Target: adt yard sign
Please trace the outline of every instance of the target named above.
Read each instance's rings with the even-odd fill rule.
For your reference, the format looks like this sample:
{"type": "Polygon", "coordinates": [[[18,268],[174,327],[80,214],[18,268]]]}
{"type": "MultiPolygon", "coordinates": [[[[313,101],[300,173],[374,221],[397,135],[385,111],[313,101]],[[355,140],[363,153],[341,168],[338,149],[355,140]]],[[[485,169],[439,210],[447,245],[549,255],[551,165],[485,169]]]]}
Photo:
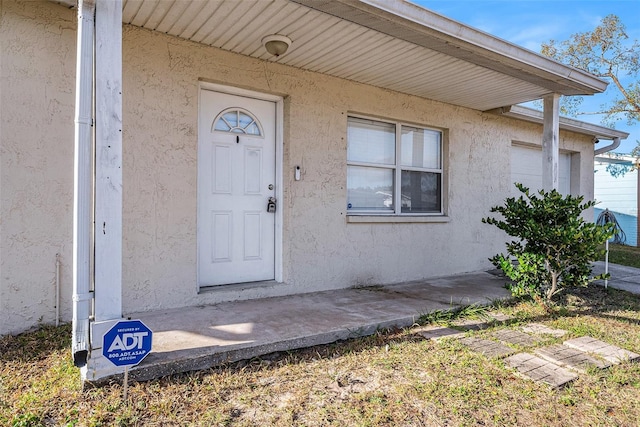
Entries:
{"type": "Polygon", "coordinates": [[[102,352],[104,356],[116,366],[124,366],[135,365],[142,361],[150,352],[152,347],[152,331],[139,320],[129,320],[117,322],[103,337],[103,345],[102,352]]]}

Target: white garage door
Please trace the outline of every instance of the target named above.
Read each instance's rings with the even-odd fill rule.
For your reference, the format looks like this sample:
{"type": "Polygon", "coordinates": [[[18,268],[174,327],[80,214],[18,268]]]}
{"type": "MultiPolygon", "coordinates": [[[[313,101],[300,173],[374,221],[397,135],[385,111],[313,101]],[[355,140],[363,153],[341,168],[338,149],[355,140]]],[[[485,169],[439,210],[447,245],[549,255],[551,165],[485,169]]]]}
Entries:
{"type": "MultiPolygon", "coordinates": [[[[518,182],[533,190],[539,190],[542,186],[542,153],[541,149],[517,145],[513,145],[511,151],[511,183],[518,182]]],[[[559,191],[563,194],[570,194],[571,159],[571,155],[567,154],[561,153],[559,157],[559,191]]],[[[517,196],[521,193],[512,185],[512,195],[517,196]]]]}

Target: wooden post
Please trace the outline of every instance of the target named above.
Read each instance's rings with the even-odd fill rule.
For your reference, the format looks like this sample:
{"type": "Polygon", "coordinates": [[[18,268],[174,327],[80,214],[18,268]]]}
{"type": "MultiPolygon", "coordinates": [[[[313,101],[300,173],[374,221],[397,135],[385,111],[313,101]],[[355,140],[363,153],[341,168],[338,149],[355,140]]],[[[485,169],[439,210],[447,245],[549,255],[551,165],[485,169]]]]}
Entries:
{"type": "Polygon", "coordinates": [[[95,270],[94,282],[95,290],[94,312],[96,321],[122,318],[122,204],[123,196],[122,173],[122,0],[97,0],[96,9],[96,25],[95,112],[96,116],[95,169],[95,270]]]}
{"type": "Polygon", "coordinates": [[[544,97],[543,128],[542,153],[542,188],[546,191],[559,188],[559,98],[560,94],[552,94],[544,97]]]}

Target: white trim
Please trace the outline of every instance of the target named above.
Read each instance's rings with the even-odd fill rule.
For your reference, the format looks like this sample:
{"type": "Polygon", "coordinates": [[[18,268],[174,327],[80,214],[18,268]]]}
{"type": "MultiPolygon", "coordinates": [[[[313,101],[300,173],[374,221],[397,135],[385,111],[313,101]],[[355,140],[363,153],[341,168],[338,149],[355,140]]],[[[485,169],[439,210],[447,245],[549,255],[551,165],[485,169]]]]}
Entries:
{"type": "MultiPolygon", "coordinates": [[[[283,139],[284,125],[283,121],[284,115],[284,101],[283,97],[255,91],[203,81],[199,81],[198,90],[198,106],[200,106],[200,95],[203,90],[210,90],[227,94],[246,97],[266,101],[274,102],[276,106],[276,123],[275,148],[276,152],[275,157],[275,196],[278,201],[278,208],[275,214],[275,231],[274,278],[276,282],[283,283],[283,208],[284,204],[282,202],[284,193],[283,188],[283,152],[284,144],[283,139]]],[[[200,281],[198,265],[196,265],[197,274],[196,279],[196,290],[199,294],[204,289],[199,286],[200,281]]],[[[198,122],[200,119],[200,107],[198,107],[198,122]]],[[[196,263],[200,262],[196,259],[196,263]]]]}
{"type": "MultiPolygon", "coordinates": [[[[423,217],[436,218],[446,217],[445,200],[445,129],[437,128],[420,124],[386,118],[381,118],[364,114],[346,112],[347,149],[349,144],[348,137],[349,119],[354,118],[393,125],[395,129],[395,164],[387,164],[352,161],[346,160],[346,167],[355,166],[374,167],[380,169],[390,169],[394,171],[393,198],[394,210],[378,210],[364,209],[352,211],[347,210],[346,216],[357,216],[365,218],[380,216],[388,218],[392,216],[397,217],[405,216],[411,218],[423,217]],[[401,177],[402,171],[413,171],[434,173],[440,175],[440,205],[440,212],[408,213],[402,213],[401,197],[401,177]],[[405,166],[401,165],[402,126],[437,132],[440,134],[440,169],[405,166]]],[[[368,221],[355,220],[350,222],[448,222],[446,221],[368,221]]]]}
{"type": "MultiPolygon", "coordinates": [[[[122,220],[123,205],[122,146],[122,7],[121,0],[112,1],[98,1],[96,5],[95,30],[95,133],[94,220],[95,224],[94,239],[95,252],[94,259],[94,318],[96,322],[122,318],[122,243],[123,239],[122,220]]],[[[92,337],[95,348],[97,337],[92,337]]]]}
{"type": "Polygon", "coordinates": [[[364,215],[352,214],[346,216],[347,223],[445,223],[450,222],[450,217],[439,214],[439,215],[424,216],[406,215],[401,216],[397,215],[382,214],[378,215],[364,215]]]}
{"type": "Polygon", "coordinates": [[[283,98],[281,96],[264,93],[247,89],[224,85],[200,80],[199,83],[199,90],[204,89],[239,96],[248,97],[266,101],[277,102],[283,102],[283,98]]]}
{"type": "MultiPolygon", "coordinates": [[[[213,120],[211,128],[211,132],[234,133],[232,128],[228,131],[215,129],[216,125],[219,120],[223,120],[229,126],[223,116],[230,112],[240,112],[250,117],[257,126],[259,130],[259,135],[251,134],[243,132],[242,136],[249,137],[264,137],[264,131],[262,125],[257,117],[256,117],[249,111],[241,107],[230,107],[220,112],[213,120]]],[[[240,135],[239,133],[235,133],[236,135],[240,135]]]]}
{"type": "Polygon", "coordinates": [[[90,335],[91,297],[90,291],[91,275],[91,251],[92,217],[91,213],[92,199],[92,110],[94,27],[95,2],[91,0],[80,0],[78,4],[76,53],[76,77],[74,143],[74,190],[73,213],[73,272],[72,285],[73,289],[72,302],[72,353],[75,366],[85,366],[90,346],[90,335]]]}
{"type": "Polygon", "coordinates": [[[544,98],[542,152],[542,188],[547,191],[559,189],[559,102],[560,94],[550,94],[544,98]]]}
{"type": "MultiPolygon", "coordinates": [[[[593,124],[567,117],[559,117],[559,125],[561,130],[570,131],[586,135],[593,136],[599,139],[605,139],[605,140],[617,138],[624,139],[628,138],[629,133],[593,124]]],[[[541,111],[519,105],[515,105],[491,110],[484,112],[501,115],[533,123],[543,123],[543,112],[541,111]]]]}

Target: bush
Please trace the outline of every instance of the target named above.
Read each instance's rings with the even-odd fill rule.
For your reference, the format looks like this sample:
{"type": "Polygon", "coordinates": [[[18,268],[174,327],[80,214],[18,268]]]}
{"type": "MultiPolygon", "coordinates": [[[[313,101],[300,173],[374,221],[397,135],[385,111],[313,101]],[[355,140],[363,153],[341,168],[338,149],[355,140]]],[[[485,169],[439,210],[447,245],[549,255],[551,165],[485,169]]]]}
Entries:
{"type": "Polygon", "coordinates": [[[529,295],[535,298],[542,297],[547,302],[564,287],[575,286],[585,286],[591,281],[604,278],[604,274],[590,278],[592,262],[598,259],[603,250],[598,247],[613,235],[612,224],[599,225],[586,222],[581,217],[581,212],[595,205],[593,201],[583,203],[584,197],[564,196],[554,190],[547,192],[540,190],[537,194],[533,194],[521,184],[515,183],[518,190],[524,194],[517,198],[507,198],[504,206],[491,207],[491,211],[503,215],[503,220],[488,217],[481,220],[485,223],[494,225],[517,239],[507,243],[507,255],[499,254],[490,259],[495,266],[501,269],[512,282],[509,287],[513,295],[518,296],[529,295]]]}

